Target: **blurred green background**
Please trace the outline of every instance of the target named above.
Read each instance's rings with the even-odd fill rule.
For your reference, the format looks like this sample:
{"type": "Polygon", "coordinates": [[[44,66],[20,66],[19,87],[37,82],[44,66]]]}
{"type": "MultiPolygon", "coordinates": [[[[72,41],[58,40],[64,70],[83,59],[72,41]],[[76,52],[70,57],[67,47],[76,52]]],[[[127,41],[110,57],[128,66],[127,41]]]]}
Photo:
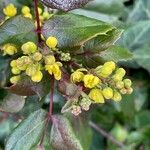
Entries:
{"type": "MultiPolygon", "coordinates": [[[[110,23],[119,28],[124,30],[124,31],[121,37],[116,43],[121,46],[130,50],[134,55],[132,61],[123,62],[119,62],[120,65],[124,66],[127,71],[127,75],[132,79],[134,92],[130,95],[124,96],[122,101],[118,103],[108,101],[105,105],[93,106],[88,113],[84,114],[77,118],[70,117],[75,131],[77,135],[81,141],[85,150],[102,150],[106,149],[111,150],[123,149],[130,150],[150,150],[150,0],[92,0],[86,7],[72,11],[72,13],[84,15],[93,18],[104,21],[110,23]],[[110,136],[113,135],[113,138],[110,136]]],[[[3,149],[5,140],[11,132],[17,125],[21,119],[40,107],[47,108],[48,99],[47,97],[43,100],[45,104],[36,102],[38,98],[36,96],[32,96],[27,98],[25,107],[18,113],[14,115],[14,114],[0,112],[0,144],[3,149]]],[[[0,85],[2,88],[5,83],[7,78],[6,74],[7,70],[8,61],[2,57],[0,57],[0,85]]],[[[57,93],[55,96],[55,112],[59,113],[61,108],[64,104],[61,96],[57,93]]],[[[31,1],[15,0],[6,0],[8,2],[13,2],[18,6],[25,4],[30,5],[31,1]]],[[[0,89],[0,99],[3,99],[6,90],[0,89]]],[[[4,0],[0,0],[0,9],[3,4],[4,0]]],[[[2,14],[0,16],[2,19],[2,14]]]]}

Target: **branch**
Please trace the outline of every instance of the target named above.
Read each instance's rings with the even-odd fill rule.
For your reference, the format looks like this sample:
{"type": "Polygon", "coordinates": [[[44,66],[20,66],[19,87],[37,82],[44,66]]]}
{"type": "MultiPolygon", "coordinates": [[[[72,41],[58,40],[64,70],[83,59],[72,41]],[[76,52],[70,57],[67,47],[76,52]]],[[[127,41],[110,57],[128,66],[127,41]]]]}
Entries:
{"type": "Polygon", "coordinates": [[[115,144],[119,147],[121,148],[125,147],[125,145],[114,138],[111,134],[107,133],[107,131],[106,131],[102,128],[101,127],[96,125],[94,122],[90,121],[89,124],[91,127],[101,134],[106,138],[115,144]]]}

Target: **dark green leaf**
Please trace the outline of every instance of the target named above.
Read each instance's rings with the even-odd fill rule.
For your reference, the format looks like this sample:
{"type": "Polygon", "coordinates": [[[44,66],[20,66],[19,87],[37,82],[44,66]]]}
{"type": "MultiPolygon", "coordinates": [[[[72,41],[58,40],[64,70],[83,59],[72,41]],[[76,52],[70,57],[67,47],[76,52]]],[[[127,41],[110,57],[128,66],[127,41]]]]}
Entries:
{"type": "Polygon", "coordinates": [[[58,40],[59,42],[58,47],[61,48],[69,48],[78,47],[84,45],[84,43],[93,38],[99,35],[103,35],[107,33],[109,31],[113,29],[114,29],[114,27],[108,24],[98,20],[93,19],[78,15],[70,14],[64,14],[66,15],[61,15],[57,16],[57,15],[53,17],[44,24],[42,31],[43,35],[47,38],[50,36],[55,36],[58,40]]]}
{"type": "Polygon", "coordinates": [[[46,119],[46,115],[45,111],[44,111],[40,109],[32,114],[19,125],[13,132],[8,139],[6,145],[5,149],[8,150],[28,150],[32,148],[33,147],[38,144],[44,130],[46,119]]]}
{"type": "Polygon", "coordinates": [[[35,28],[34,21],[30,19],[29,19],[21,16],[17,16],[7,20],[4,24],[0,26],[0,45],[2,45],[6,43],[12,43],[17,44],[17,46],[20,44],[24,43],[28,41],[32,41],[35,42],[37,41],[37,37],[35,31],[34,32],[35,28]]]}
{"type": "Polygon", "coordinates": [[[54,150],[61,150],[59,149],[66,150],[83,150],[82,146],[81,145],[75,136],[69,122],[65,117],[61,116],[54,116],[53,123],[51,131],[51,144],[54,150]]]}
{"type": "Polygon", "coordinates": [[[115,62],[121,61],[125,61],[133,58],[131,57],[133,56],[132,54],[128,49],[122,48],[118,46],[114,46],[116,45],[113,46],[102,52],[101,52],[99,56],[106,61],[110,61],[111,60],[115,62]]]}
{"type": "Polygon", "coordinates": [[[5,97],[4,98],[2,102],[0,104],[0,110],[7,112],[13,113],[16,112],[20,111],[23,107],[25,103],[25,98],[21,96],[19,96],[15,94],[7,93],[9,94],[5,97]]]}

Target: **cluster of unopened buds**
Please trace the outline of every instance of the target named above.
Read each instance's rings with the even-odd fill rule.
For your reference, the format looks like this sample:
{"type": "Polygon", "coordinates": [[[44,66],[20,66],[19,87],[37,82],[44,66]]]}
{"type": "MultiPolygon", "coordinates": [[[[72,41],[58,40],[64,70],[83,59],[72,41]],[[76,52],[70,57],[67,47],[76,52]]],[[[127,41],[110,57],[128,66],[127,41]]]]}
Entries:
{"type": "MultiPolygon", "coordinates": [[[[122,94],[131,94],[133,91],[132,86],[131,88],[132,83],[130,79],[124,78],[126,72],[123,68],[119,68],[114,61],[109,61],[95,68],[88,70],[85,68],[81,68],[74,71],[70,76],[70,80],[71,84],[75,85],[81,89],[79,96],[74,100],[69,110],[76,116],[80,114],[83,110],[88,111],[92,103],[103,103],[109,99],[116,101],[121,101],[122,97],[122,94]]],[[[14,76],[10,78],[10,82],[15,85],[21,79],[22,75],[29,76],[33,82],[40,82],[44,76],[44,72],[47,71],[51,75],[53,75],[56,80],[62,80],[62,72],[63,62],[72,61],[70,53],[65,53],[61,51],[57,48],[58,41],[55,37],[51,36],[45,40],[45,46],[49,47],[48,53],[44,53],[42,48],[37,46],[37,44],[31,41],[26,42],[20,47],[11,43],[4,44],[0,47],[3,52],[3,55],[13,55],[19,52],[19,58],[15,59],[10,62],[11,71],[14,76]]],[[[13,4],[9,4],[3,9],[3,13],[7,16],[6,19],[15,16],[17,13],[17,8],[13,4]]],[[[23,16],[31,19],[33,18],[29,7],[24,5],[21,11],[23,16]]],[[[42,8],[38,8],[39,13],[41,22],[50,18],[52,16],[47,12],[43,12],[42,8]]],[[[70,67],[66,69],[71,69],[70,67]]]]}

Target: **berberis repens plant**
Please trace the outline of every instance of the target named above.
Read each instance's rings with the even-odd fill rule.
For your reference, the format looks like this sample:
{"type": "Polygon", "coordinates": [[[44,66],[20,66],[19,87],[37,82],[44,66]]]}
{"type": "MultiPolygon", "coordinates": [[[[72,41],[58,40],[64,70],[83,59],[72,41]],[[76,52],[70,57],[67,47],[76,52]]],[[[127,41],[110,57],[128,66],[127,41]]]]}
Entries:
{"type": "Polygon", "coordinates": [[[40,6],[38,0],[34,0],[30,5],[15,5],[15,3],[8,3],[3,6],[3,19],[0,23],[0,44],[1,54],[8,63],[5,67],[9,75],[5,75],[5,83],[1,84],[7,95],[2,102],[0,106],[0,110],[6,112],[14,113],[18,112],[23,113],[22,108],[26,114],[29,114],[27,102],[32,100],[30,98],[38,97],[33,105],[38,104],[38,109],[31,110],[28,118],[19,118],[21,122],[6,141],[6,150],[52,149],[63,150],[80,150],[84,149],[73,133],[68,121],[64,115],[77,118],[77,116],[88,111],[92,111],[91,107],[105,103],[110,100],[115,102],[119,102],[124,94],[131,94],[133,90],[131,80],[125,77],[126,71],[116,63],[121,60],[131,59],[133,55],[126,50],[114,45],[114,44],[120,36],[122,31],[111,25],[101,21],[67,12],[87,4],[90,0],[41,0],[40,6]],[[60,95],[65,100],[60,102],[60,104],[65,103],[61,110],[62,115],[54,115],[53,111],[54,101],[59,101],[60,95]],[[47,105],[49,102],[49,109],[47,114],[47,105]]]}

